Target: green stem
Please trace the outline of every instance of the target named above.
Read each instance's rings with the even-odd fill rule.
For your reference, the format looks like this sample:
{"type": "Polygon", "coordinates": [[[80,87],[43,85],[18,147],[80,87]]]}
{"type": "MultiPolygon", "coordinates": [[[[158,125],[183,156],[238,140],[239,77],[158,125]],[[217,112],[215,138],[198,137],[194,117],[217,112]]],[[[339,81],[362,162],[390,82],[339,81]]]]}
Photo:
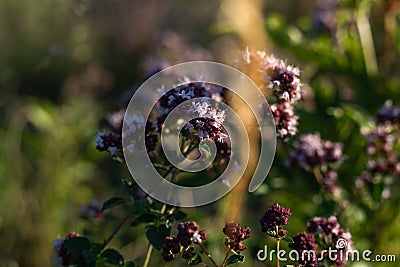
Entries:
{"type": "Polygon", "coordinates": [[[107,246],[115,236],[122,228],[129,218],[133,211],[132,209],[117,226],[109,236],[104,243],[104,246],[107,246]]]}
{"type": "MultiPolygon", "coordinates": [[[[147,267],[150,261],[151,255],[153,250],[153,246],[150,244],[149,243],[148,248],[146,254],[145,261],[144,259],[143,267],[147,267]]],[[[160,212],[162,215],[165,211],[167,207],[168,206],[164,203],[160,210],[160,212]]]]}
{"type": "Polygon", "coordinates": [[[149,243],[148,248],[145,259],[143,265],[143,267],[147,267],[150,261],[151,256],[153,248],[154,247],[150,244],[149,243]]]}
{"type": "MultiPolygon", "coordinates": [[[[281,237],[277,238],[277,267],[280,267],[279,250],[280,252],[280,242],[281,238],[279,238],[281,237]]],[[[279,229],[277,225],[276,228],[276,232],[279,236],[278,232],[279,234],[279,229]]]]}
{"type": "Polygon", "coordinates": [[[317,167],[316,166],[313,170],[313,173],[318,183],[322,185],[323,184],[323,180],[324,180],[323,176],[319,168],[317,167]]]}
{"type": "Polygon", "coordinates": [[[225,256],[221,265],[221,267],[224,267],[228,258],[229,255],[231,251],[229,250],[228,250],[225,256]]]}
{"type": "Polygon", "coordinates": [[[197,243],[200,247],[202,250],[207,256],[213,264],[215,267],[218,267],[218,265],[214,260],[211,255],[210,255],[206,249],[201,243],[197,243]]]}

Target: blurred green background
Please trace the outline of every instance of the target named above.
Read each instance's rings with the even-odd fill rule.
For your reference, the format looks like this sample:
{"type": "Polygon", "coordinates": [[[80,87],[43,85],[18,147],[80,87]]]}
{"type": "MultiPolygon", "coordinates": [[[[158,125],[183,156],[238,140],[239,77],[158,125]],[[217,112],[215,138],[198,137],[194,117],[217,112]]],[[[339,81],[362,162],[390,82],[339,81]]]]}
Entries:
{"type": "MultiPolygon", "coordinates": [[[[273,168],[264,186],[254,195],[236,192],[238,197],[229,196],[207,207],[187,210],[191,219],[198,219],[200,226],[209,231],[211,251],[221,252],[223,235],[214,225],[223,226],[226,220],[233,219],[254,229],[254,237],[248,243],[246,266],[266,266],[255,260],[256,253],[268,240],[260,237],[258,221],[264,209],[276,202],[291,208],[293,215],[288,228],[291,235],[304,229],[306,220],[315,215],[338,214],[343,227],[353,232],[353,241],[358,248],[400,256],[400,238],[399,191],[394,191],[390,199],[372,207],[365,204],[353,189],[356,176],[360,174],[364,166],[363,139],[359,130],[388,98],[400,105],[400,2],[395,0],[292,1],[230,0],[211,1],[77,0],[40,1],[20,0],[0,0],[0,256],[0,266],[54,266],[52,240],[58,235],[64,236],[67,232],[91,229],[96,240],[104,239],[115,225],[123,211],[115,211],[105,215],[115,219],[102,222],[81,219],[81,207],[94,199],[103,201],[114,195],[123,195],[119,181],[127,175],[125,168],[111,161],[107,154],[96,152],[94,139],[102,119],[107,113],[118,109],[121,95],[141,84],[159,66],[191,60],[215,60],[232,65],[246,47],[266,50],[301,67],[303,82],[308,84],[309,96],[300,107],[300,133],[320,132],[322,138],[345,143],[348,164],[344,163],[338,181],[348,194],[346,202],[324,200],[312,175],[298,170],[288,170],[284,164],[290,145],[280,144],[273,168]]],[[[122,246],[125,257],[142,259],[147,246],[139,230],[126,229],[113,244],[116,248],[122,246]]],[[[160,255],[155,251],[150,266],[163,266],[160,255]]],[[[371,266],[398,266],[384,263],[371,266]]]]}

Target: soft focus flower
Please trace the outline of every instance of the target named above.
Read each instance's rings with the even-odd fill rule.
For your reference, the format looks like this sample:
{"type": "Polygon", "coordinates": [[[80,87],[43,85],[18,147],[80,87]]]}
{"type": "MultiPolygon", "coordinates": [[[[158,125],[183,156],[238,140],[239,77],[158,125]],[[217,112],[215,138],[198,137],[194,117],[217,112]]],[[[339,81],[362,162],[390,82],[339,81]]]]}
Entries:
{"type": "Polygon", "coordinates": [[[309,134],[301,135],[299,139],[295,144],[295,150],[290,153],[290,163],[293,165],[298,165],[304,169],[308,169],[316,167],[326,167],[328,164],[333,163],[341,162],[344,158],[343,153],[343,144],[339,143],[334,143],[330,141],[326,141],[321,139],[320,135],[318,134],[309,134]]]}
{"type": "Polygon", "coordinates": [[[281,103],[279,104],[271,104],[270,107],[274,120],[278,137],[279,138],[286,142],[293,136],[297,133],[298,129],[297,128],[298,124],[299,116],[295,115],[294,110],[294,106],[289,103],[281,103]]]}
{"type": "Polygon", "coordinates": [[[376,118],[377,122],[382,123],[388,122],[393,123],[400,123],[400,106],[394,106],[391,100],[387,100],[384,105],[377,113],[376,118]]]}
{"type": "Polygon", "coordinates": [[[56,252],[56,253],[53,257],[57,266],[69,266],[72,256],[71,252],[65,247],[64,247],[63,243],[64,241],[74,237],[78,237],[79,235],[80,234],[74,232],[70,232],[63,238],[56,238],[53,242],[53,247],[56,252]]]}
{"type": "MultiPolygon", "coordinates": [[[[313,218],[308,221],[307,226],[308,231],[314,234],[319,237],[319,242],[321,249],[330,249],[328,248],[343,250],[344,252],[353,250],[352,236],[350,232],[345,231],[340,225],[335,215],[328,218],[318,217],[313,218]],[[339,241],[343,242],[344,246],[338,247],[338,243],[339,241]]],[[[337,259],[332,263],[336,266],[344,266],[345,260],[344,258],[337,257],[337,259]]]]}
{"type": "Polygon", "coordinates": [[[299,78],[300,72],[298,68],[287,64],[282,60],[272,55],[267,54],[265,51],[260,51],[252,52],[246,49],[243,54],[243,58],[236,63],[238,67],[252,78],[256,80],[256,84],[262,82],[261,86],[267,91],[267,95],[271,94],[276,98],[276,102],[281,103],[286,102],[293,103],[301,99],[301,92],[302,84],[299,78]],[[258,75],[258,78],[253,76],[258,75]]]}
{"type": "Polygon", "coordinates": [[[97,146],[95,147],[100,151],[107,151],[111,153],[112,154],[116,154],[116,152],[122,149],[122,139],[121,134],[109,133],[107,134],[102,132],[98,132],[96,139],[97,146]]]}
{"type": "Polygon", "coordinates": [[[265,51],[260,51],[252,52],[246,49],[243,54],[243,58],[237,61],[237,67],[257,83],[263,92],[269,103],[272,114],[274,118],[278,138],[286,142],[297,133],[297,129],[299,117],[295,113],[294,105],[298,101],[302,99],[303,89],[303,85],[300,80],[300,70],[296,67],[287,64],[282,60],[272,55],[267,54],[265,51]]]}
{"type": "Polygon", "coordinates": [[[103,220],[104,218],[104,214],[102,211],[102,203],[96,200],[92,200],[89,204],[82,207],[82,212],[84,216],[86,216],[90,218],[95,218],[99,220],[103,220]]]}

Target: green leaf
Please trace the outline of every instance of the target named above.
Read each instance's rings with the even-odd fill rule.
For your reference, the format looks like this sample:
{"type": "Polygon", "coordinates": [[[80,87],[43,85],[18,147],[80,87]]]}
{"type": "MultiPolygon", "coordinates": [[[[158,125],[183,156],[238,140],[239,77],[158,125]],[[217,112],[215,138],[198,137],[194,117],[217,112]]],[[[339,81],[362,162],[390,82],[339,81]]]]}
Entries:
{"type": "Polygon", "coordinates": [[[143,214],[136,218],[132,224],[132,226],[135,226],[141,223],[148,223],[157,221],[157,220],[161,217],[153,214],[143,214]]]}
{"type": "Polygon", "coordinates": [[[246,258],[242,255],[232,255],[228,258],[226,266],[231,265],[237,263],[243,263],[245,259],[246,258]]]}
{"type": "Polygon", "coordinates": [[[118,266],[123,266],[124,264],[124,259],[123,257],[117,250],[113,249],[107,249],[101,253],[101,256],[107,263],[118,266]]]}
{"type": "Polygon", "coordinates": [[[286,236],[281,239],[282,240],[288,243],[294,243],[293,239],[290,237],[286,236]]]}
{"type": "Polygon", "coordinates": [[[175,212],[174,215],[173,214],[175,220],[182,220],[186,218],[187,216],[187,214],[179,210],[180,211],[175,212]]]}
{"type": "Polygon", "coordinates": [[[126,203],[126,200],[122,198],[118,197],[114,197],[104,202],[102,209],[102,211],[109,209],[115,206],[121,205],[126,203]]]}
{"type": "Polygon", "coordinates": [[[202,153],[203,152],[205,153],[207,158],[211,155],[211,151],[209,146],[206,142],[202,142],[198,145],[200,146],[198,147],[200,152],[202,153]]]}
{"type": "Polygon", "coordinates": [[[88,238],[79,236],[80,237],[75,237],[68,239],[63,242],[64,247],[68,249],[71,253],[76,254],[80,254],[85,250],[89,250],[91,247],[91,243],[89,239],[88,238]]]}
{"type": "Polygon", "coordinates": [[[196,265],[202,262],[202,259],[200,255],[196,253],[196,254],[192,256],[193,257],[189,259],[187,263],[190,266],[196,265]]]}
{"type": "Polygon", "coordinates": [[[83,256],[88,263],[92,263],[96,262],[97,258],[100,253],[104,248],[104,244],[96,243],[92,243],[91,246],[90,250],[84,250],[82,253],[83,256]]]}
{"type": "Polygon", "coordinates": [[[272,237],[275,237],[276,236],[276,232],[272,230],[270,231],[268,231],[267,234],[272,237]]]}
{"type": "Polygon", "coordinates": [[[170,228],[168,228],[164,225],[157,226],[153,225],[149,225],[145,229],[146,236],[149,241],[151,245],[153,245],[156,249],[161,250],[162,247],[164,243],[165,238],[170,235],[170,228]]]}
{"type": "Polygon", "coordinates": [[[123,266],[124,267],[137,267],[138,266],[134,261],[128,260],[127,260],[123,266]]]}
{"type": "Polygon", "coordinates": [[[144,199],[135,201],[133,204],[134,213],[139,215],[146,214],[150,213],[151,212],[151,208],[150,206],[151,204],[147,198],[144,199]]]}

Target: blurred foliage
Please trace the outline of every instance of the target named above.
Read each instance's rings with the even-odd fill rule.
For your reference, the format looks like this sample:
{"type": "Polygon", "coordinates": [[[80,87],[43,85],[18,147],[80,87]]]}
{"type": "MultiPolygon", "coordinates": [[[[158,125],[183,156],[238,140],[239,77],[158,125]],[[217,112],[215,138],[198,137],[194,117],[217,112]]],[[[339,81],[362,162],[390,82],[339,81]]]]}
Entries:
{"type": "MultiPolygon", "coordinates": [[[[0,266],[53,266],[52,240],[72,230],[92,235],[99,242],[109,234],[124,214],[122,208],[107,212],[108,221],[96,221],[80,218],[80,208],[94,198],[103,201],[115,195],[126,196],[119,181],[128,176],[124,167],[111,162],[106,155],[96,152],[94,140],[102,116],[118,107],[120,94],[138,85],[164,62],[171,64],[187,60],[216,59],[232,65],[238,51],[253,44],[245,42],[252,39],[227,22],[223,1],[152,1],[102,0],[18,1],[0,0],[0,9],[0,154],[0,266]]],[[[311,174],[286,167],[285,162],[291,144],[279,144],[274,166],[264,185],[254,194],[243,197],[244,206],[230,202],[228,197],[206,207],[184,210],[208,232],[210,250],[219,252],[222,232],[214,226],[224,224],[234,212],[239,214],[238,222],[254,229],[246,254],[246,265],[266,266],[256,260],[256,251],[273,242],[259,235],[259,219],[265,208],[276,202],[291,208],[294,215],[289,224],[289,235],[305,229],[305,221],[310,217],[337,214],[343,226],[350,230],[356,247],[386,254],[391,253],[400,257],[400,217],[398,205],[400,198],[398,188],[389,199],[372,207],[366,204],[354,189],[355,178],[362,172],[366,158],[363,148],[364,141],[359,129],[370,126],[368,121],[387,98],[400,104],[400,3],[395,0],[343,0],[330,7],[328,1],[251,1],[263,17],[267,50],[298,64],[302,71],[302,79],[310,89],[310,97],[300,109],[300,133],[320,132],[323,139],[344,142],[347,158],[339,173],[339,183],[347,192],[344,199],[333,199],[322,194],[320,187],[311,174]]],[[[123,257],[142,260],[147,248],[143,227],[127,227],[112,244],[121,248],[123,257]]],[[[160,254],[154,252],[150,266],[163,265],[160,254]]],[[[251,18],[240,16],[237,20],[251,22],[251,18]]]]}

